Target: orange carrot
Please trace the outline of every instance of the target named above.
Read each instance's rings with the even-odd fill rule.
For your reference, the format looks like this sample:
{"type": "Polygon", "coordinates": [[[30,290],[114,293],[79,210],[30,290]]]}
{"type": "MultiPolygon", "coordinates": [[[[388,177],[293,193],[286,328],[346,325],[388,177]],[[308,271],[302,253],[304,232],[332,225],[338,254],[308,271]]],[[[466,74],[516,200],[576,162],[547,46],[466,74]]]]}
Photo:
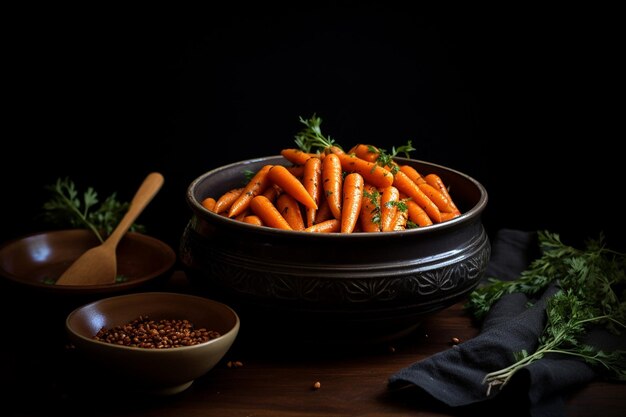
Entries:
{"type": "MultiPolygon", "coordinates": [[[[319,205],[322,187],[321,188],[322,172],[322,161],[318,158],[311,158],[305,162],[304,166],[303,183],[307,191],[311,196],[318,207],[319,205]]],[[[313,208],[305,207],[306,226],[311,226],[315,223],[315,219],[317,211],[317,208],[313,208]]]]}
{"type": "Polygon", "coordinates": [[[234,201],[229,210],[228,215],[231,218],[236,216],[248,208],[251,201],[254,197],[265,191],[270,184],[268,177],[269,172],[273,166],[271,165],[265,165],[256,173],[244,188],[239,197],[234,201]]]}
{"type": "Polygon", "coordinates": [[[286,230],[293,230],[289,224],[280,213],[279,211],[269,199],[262,195],[257,195],[250,201],[250,207],[254,214],[258,216],[266,226],[286,230]]]}
{"type": "Polygon", "coordinates": [[[345,154],[337,154],[341,162],[342,170],[349,173],[356,172],[360,174],[364,179],[364,181],[379,188],[384,188],[393,184],[393,174],[386,169],[380,166],[375,163],[364,160],[353,155],[345,154]]]}
{"type": "Polygon", "coordinates": [[[341,219],[341,199],[343,184],[343,180],[341,162],[337,154],[331,153],[324,158],[322,162],[322,185],[325,197],[328,202],[329,207],[335,219],[341,219]]]}
{"type": "Polygon", "coordinates": [[[283,189],[283,191],[289,194],[299,202],[303,204],[306,207],[317,209],[317,205],[302,183],[282,165],[274,165],[267,174],[270,181],[283,189]]]}
{"type": "Polygon", "coordinates": [[[289,194],[283,193],[277,197],[275,206],[279,211],[283,217],[288,222],[292,229],[297,230],[303,230],[305,227],[305,225],[300,206],[296,200],[289,194]]]}
{"type": "Polygon", "coordinates": [[[304,168],[304,166],[303,165],[299,165],[297,166],[290,166],[286,167],[295,177],[300,178],[303,176],[304,168]]]}
{"type": "Polygon", "coordinates": [[[357,223],[361,208],[364,184],[364,180],[362,175],[356,172],[354,172],[347,175],[344,180],[343,189],[342,214],[341,219],[341,233],[352,233],[354,230],[357,223]]]}
{"type": "Polygon", "coordinates": [[[393,186],[390,186],[383,189],[380,204],[381,213],[380,220],[381,231],[385,232],[394,230],[394,223],[397,211],[397,204],[399,200],[399,192],[397,188],[393,186]]]}
{"type": "Polygon", "coordinates": [[[206,197],[208,198],[203,199],[201,203],[201,205],[205,208],[210,211],[213,211],[214,207],[215,207],[216,201],[215,199],[211,197],[206,197]]]}
{"type": "Polygon", "coordinates": [[[401,171],[408,176],[411,180],[417,184],[426,182],[424,178],[419,173],[415,168],[409,165],[401,165],[400,168],[401,171]]]}
{"type": "Polygon", "coordinates": [[[340,231],[341,225],[341,221],[337,219],[332,218],[308,227],[303,230],[306,232],[329,233],[332,233],[340,231]]]}
{"type": "Polygon", "coordinates": [[[330,145],[332,146],[329,146],[324,149],[324,153],[325,155],[332,154],[337,154],[337,155],[341,154],[345,154],[345,153],[341,147],[334,145],[330,145]]]}
{"type": "Polygon", "coordinates": [[[431,220],[436,223],[441,222],[441,213],[439,209],[420,189],[417,184],[410,179],[403,171],[398,171],[394,177],[394,185],[400,192],[405,194],[419,205],[428,215],[431,220]]]}
{"type": "Polygon", "coordinates": [[[243,222],[251,224],[257,226],[263,226],[263,223],[260,217],[256,215],[248,215],[243,218],[243,222]]]}
{"type": "Polygon", "coordinates": [[[442,222],[453,219],[454,218],[460,216],[460,212],[458,211],[454,212],[442,212],[441,214],[442,222]]]}
{"type": "Polygon", "coordinates": [[[265,196],[273,203],[274,203],[277,197],[280,193],[280,188],[275,185],[271,185],[261,194],[265,196]]]}
{"type": "Polygon", "coordinates": [[[296,165],[304,165],[307,160],[313,157],[312,154],[308,153],[296,148],[287,148],[280,151],[281,155],[286,159],[292,163],[296,165]]]}
{"type": "Polygon", "coordinates": [[[369,184],[365,184],[364,186],[361,209],[359,217],[360,221],[360,225],[363,232],[380,232],[380,204],[381,196],[378,190],[373,186],[369,184]]]}
{"type": "Polygon", "coordinates": [[[407,204],[408,220],[416,224],[421,227],[432,225],[433,223],[429,216],[427,214],[417,203],[412,200],[407,200],[406,203],[407,204]]]}
{"type": "Polygon", "coordinates": [[[441,212],[446,212],[450,213],[455,211],[454,207],[450,203],[448,199],[438,190],[436,188],[425,182],[417,185],[426,195],[429,199],[435,203],[441,212]]]}
{"type": "Polygon", "coordinates": [[[460,212],[451,197],[448,190],[443,181],[437,174],[431,173],[424,177],[425,181],[429,184],[437,189],[447,198],[454,210],[460,212]]]}
{"type": "Polygon", "coordinates": [[[398,231],[405,230],[407,225],[408,219],[408,209],[397,209],[395,217],[393,221],[394,226],[392,230],[394,231],[398,231]]]}
{"type": "Polygon", "coordinates": [[[250,211],[249,206],[248,208],[239,214],[233,217],[233,219],[240,221],[244,221],[242,220],[247,216],[251,214],[250,211]]]}
{"type": "Polygon", "coordinates": [[[356,144],[347,154],[353,154],[360,158],[370,162],[375,162],[378,158],[380,152],[378,148],[374,146],[365,144],[356,144]]]}
{"type": "Polygon", "coordinates": [[[328,202],[326,199],[322,199],[319,205],[315,218],[315,223],[318,223],[334,218],[333,214],[330,209],[328,202]]]}
{"type": "Polygon", "coordinates": [[[231,207],[233,203],[242,193],[244,188],[234,188],[221,195],[217,200],[213,209],[214,212],[219,214],[226,211],[231,207]]]}

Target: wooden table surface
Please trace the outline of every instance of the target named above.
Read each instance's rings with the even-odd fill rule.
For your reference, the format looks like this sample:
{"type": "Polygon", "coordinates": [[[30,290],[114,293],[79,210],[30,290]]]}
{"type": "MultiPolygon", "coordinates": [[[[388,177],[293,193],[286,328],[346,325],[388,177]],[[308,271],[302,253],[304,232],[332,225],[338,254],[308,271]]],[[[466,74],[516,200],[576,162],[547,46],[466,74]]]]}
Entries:
{"type": "MultiPolygon", "coordinates": [[[[4,390],[0,414],[25,417],[32,416],[179,416],[196,417],[219,416],[263,417],[362,416],[463,416],[492,414],[526,415],[528,407],[518,399],[509,398],[472,408],[451,409],[445,407],[414,389],[391,391],[387,385],[388,378],[398,370],[437,352],[453,348],[452,338],[467,340],[478,333],[460,303],[427,318],[417,330],[404,338],[390,342],[365,346],[311,346],[271,343],[272,336],[247,333],[243,321],[238,339],[224,358],[212,371],[197,380],[183,393],[166,397],[129,397],[115,387],[115,382],[103,387],[80,379],[88,370],[82,369],[71,346],[67,346],[62,327],[65,311],[55,312],[54,306],[28,295],[16,294],[11,287],[1,287],[3,317],[11,317],[3,326],[0,349],[4,390]],[[319,389],[312,388],[316,382],[320,383],[319,389]],[[242,366],[231,366],[238,361],[242,366]]],[[[596,381],[578,389],[567,400],[567,416],[623,416],[626,410],[626,385],[596,381]]],[[[181,292],[190,292],[182,272],[177,272],[161,289],[181,292]]]]}

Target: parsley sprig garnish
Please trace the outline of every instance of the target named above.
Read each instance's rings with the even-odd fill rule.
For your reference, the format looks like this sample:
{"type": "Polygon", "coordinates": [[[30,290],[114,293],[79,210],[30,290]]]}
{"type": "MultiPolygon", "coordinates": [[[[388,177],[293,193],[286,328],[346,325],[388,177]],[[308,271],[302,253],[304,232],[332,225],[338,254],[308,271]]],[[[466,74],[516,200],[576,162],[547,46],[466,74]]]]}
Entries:
{"type": "Polygon", "coordinates": [[[330,136],[326,136],[322,133],[321,128],[322,119],[314,114],[313,116],[308,119],[299,118],[300,122],[306,126],[299,133],[295,135],[295,142],[299,149],[305,152],[324,151],[332,147],[337,147],[341,148],[330,136]]]}
{"type": "MultiPolygon", "coordinates": [[[[68,178],[58,178],[55,184],[44,187],[54,194],[43,206],[43,220],[61,227],[86,228],[91,230],[101,242],[112,232],[128,209],[129,203],[119,201],[115,192],[110,195],[99,205],[98,193],[90,186],[81,195],[76,188],[75,183],[68,178]]],[[[139,232],[146,231],[143,225],[133,224],[129,230],[139,232]]]]}
{"type": "MultiPolygon", "coordinates": [[[[299,117],[299,121],[305,126],[302,130],[295,135],[295,142],[298,148],[305,152],[323,152],[333,148],[343,149],[334,139],[323,134],[321,128],[322,119],[315,114],[308,119],[299,117]]],[[[377,154],[376,163],[391,170],[394,175],[398,171],[398,166],[394,163],[393,159],[401,154],[408,158],[410,157],[409,153],[416,150],[412,145],[412,141],[409,140],[406,145],[392,148],[391,152],[381,148],[377,148],[370,145],[368,148],[369,152],[377,154]]]]}
{"type": "Polygon", "coordinates": [[[383,167],[389,168],[393,174],[397,173],[398,167],[394,162],[394,158],[398,156],[399,154],[403,154],[406,158],[410,157],[409,153],[416,150],[412,145],[412,141],[408,140],[406,145],[400,146],[397,148],[393,146],[390,154],[387,150],[381,148],[377,149],[372,146],[369,147],[370,151],[374,153],[378,153],[378,156],[376,160],[377,164],[383,167]]]}
{"type": "Polygon", "coordinates": [[[482,319],[496,301],[506,294],[520,292],[532,296],[537,295],[551,284],[556,284],[560,290],[548,300],[546,307],[547,323],[538,341],[539,345],[534,352],[513,352],[516,362],[505,368],[486,374],[484,381],[488,386],[487,393],[495,386],[504,386],[517,371],[548,354],[555,353],[577,357],[604,370],[611,379],[626,380],[626,351],[618,350],[607,352],[592,346],[585,342],[590,325],[597,326],[614,333],[622,332],[626,327],[626,302],[624,298],[626,285],[626,255],[610,250],[604,246],[602,234],[598,239],[588,241],[584,249],[578,249],[563,243],[557,234],[542,231],[538,234],[542,255],[531,263],[518,279],[510,281],[490,279],[487,284],[473,291],[466,306],[476,318],[482,319]]]}
{"type": "Polygon", "coordinates": [[[363,191],[363,196],[368,199],[373,207],[370,213],[372,217],[371,220],[374,224],[380,225],[381,221],[380,193],[379,191],[375,189],[371,192],[365,189],[363,191]]]}

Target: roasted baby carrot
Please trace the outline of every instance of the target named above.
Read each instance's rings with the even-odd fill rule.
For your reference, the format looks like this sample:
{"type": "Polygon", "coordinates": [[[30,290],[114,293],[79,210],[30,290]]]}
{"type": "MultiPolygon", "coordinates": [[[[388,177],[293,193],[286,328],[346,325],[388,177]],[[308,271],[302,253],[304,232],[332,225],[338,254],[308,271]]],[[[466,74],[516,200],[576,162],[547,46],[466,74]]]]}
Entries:
{"type": "Polygon", "coordinates": [[[288,222],[292,229],[297,230],[302,230],[306,227],[304,221],[299,203],[289,194],[283,193],[277,197],[275,206],[279,211],[283,218],[288,222]]]}
{"type": "Polygon", "coordinates": [[[341,221],[337,219],[332,218],[308,227],[303,230],[306,232],[329,233],[339,232],[341,227],[341,221]]]}
{"type": "Polygon", "coordinates": [[[215,207],[216,201],[213,197],[208,197],[203,200],[202,199],[201,205],[205,208],[210,211],[213,211],[214,207],[215,207]]]}
{"type": "Polygon", "coordinates": [[[448,200],[455,211],[459,211],[452,198],[449,193],[448,189],[441,178],[437,174],[431,173],[425,176],[424,178],[426,182],[440,191],[448,200]]]}
{"type": "Polygon", "coordinates": [[[269,199],[273,204],[280,193],[280,188],[277,186],[272,184],[272,185],[267,187],[265,191],[261,194],[263,195],[269,199]]]}
{"type": "Polygon", "coordinates": [[[313,157],[312,154],[308,153],[296,148],[287,148],[280,151],[281,155],[286,159],[292,163],[296,165],[304,165],[307,160],[313,157]]]}
{"type": "Polygon", "coordinates": [[[229,209],[232,205],[235,200],[242,194],[243,188],[235,188],[226,192],[220,196],[217,200],[213,209],[214,212],[219,214],[229,209]]]}
{"type": "Polygon", "coordinates": [[[441,214],[442,222],[445,221],[450,220],[456,217],[460,216],[460,211],[456,211],[454,212],[442,212],[441,214]]]}
{"type": "MultiPolygon", "coordinates": [[[[311,196],[318,207],[319,207],[321,193],[322,187],[321,183],[322,179],[322,161],[318,158],[310,158],[304,165],[303,183],[306,190],[311,196]]],[[[311,226],[315,223],[315,219],[317,211],[317,208],[305,207],[305,218],[307,227],[311,226]]]]}
{"type": "Polygon", "coordinates": [[[396,212],[395,217],[393,222],[394,226],[392,230],[394,231],[398,231],[405,230],[407,226],[408,218],[408,210],[405,205],[402,209],[398,209],[396,212]]]}
{"type": "Polygon", "coordinates": [[[409,165],[400,165],[400,170],[408,176],[411,180],[417,184],[426,182],[425,180],[417,170],[413,167],[409,165]]]}
{"type": "Polygon", "coordinates": [[[306,207],[317,209],[317,205],[300,180],[292,174],[282,165],[275,165],[268,171],[267,175],[270,181],[280,187],[285,192],[289,194],[299,202],[303,204],[306,207]]]}
{"type": "Polygon", "coordinates": [[[334,218],[333,214],[330,209],[328,202],[325,198],[322,198],[317,211],[315,218],[315,223],[318,223],[334,218]]]}
{"type": "Polygon", "coordinates": [[[363,232],[378,232],[381,230],[380,225],[381,196],[378,190],[373,186],[365,183],[363,191],[361,210],[359,218],[360,225],[363,232]]]}
{"type": "Polygon", "coordinates": [[[437,189],[426,182],[418,184],[418,186],[422,192],[423,191],[429,199],[435,203],[441,212],[446,212],[450,213],[455,212],[455,208],[451,205],[448,199],[437,189]]]}
{"type": "Polygon", "coordinates": [[[239,214],[232,218],[239,221],[243,221],[243,220],[246,216],[251,215],[251,213],[249,207],[248,208],[239,214]]]}
{"type": "Polygon", "coordinates": [[[394,224],[397,211],[398,211],[399,193],[398,189],[392,185],[383,189],[380,202],[380,207],[381,211],[380,222],[381,231],[385,232],[394,230],[395,224],[394,224]]]}
{"type": "Polygon", "coordinates": [[[304,168],[304,166],[303,165],[299,165],[297,166],[290,166],[286,167],[295,177],[300,178],[303,176],[304,168]]]}
{"type": "Polygon", "coordinates": [[[352,233],[354,230],[357,223],[361,208],[364,183],[363,176],[356,172],[354,172],[347,175],[344,180],[343,189],[342,211],[341,222],[341,233],[352,233]]]}
{"type": "Polygon", "coordinates": [[[274,165],[265,165],[256,173],[244,188],[240,195],[229,208],[228,216],[232,218],[236,216],[248,208],[251,201],[254,197],[264,192],[270,184],[268,177],[269,172],[274,165]]]}
{"type": "Polygon", "coordinates": [[[263,226],[263,223],[260,217],[256,215],[248,215],[244,217],[242,221],[256,226],[263,226]]]}
{"type": "Polygon", "coordinates": [[[348,173],[356,172],[362,176],[366,182],[380,188],[384,188],[393,184],[393,175],[391,172],[375,163],[364,160],[353,155],[345,154],[337,154],[341,162],[342,169],[348,173]]]}
{"type": "Polygon", "coordinates": [[[333,145],[332,145],[325,148],[324,153],[326,155],[333,153],[331,154],[337,154],[337,155],[341,154],[345,154],[344,150],[339,146],[333,145]]]}
{"type": "Polygon", "coordinates": [[[432,221],[425,211],[414,201],[409,199],[406,202],[407,207],[408,219],[409,220],[414,223],[421,227],[432,225],[433,223],[432,221]]]}
{"type": "Polygon", "coordinates": [[[322,160],[322,186],[324,194],[334,218],[341,219],[341,205],[343,182],[343,176],[341,162],[338,156],[334,153],[330,153],[322,160]]]}
{"type": "Polygon", "coordinates": [[[258,195],[251,199],[250,206],[252,212],[259,217],[266,226],[284,230],[293,230],[289,224],[280,213],[279,211],[269,199],[262,195],[258,195]]]}
{"type": "Polygon", "coordinates": [[[419,205],[428,215],[433,222],[437,223],[441,222],[441,213],[439,209],[420,189],[417,184],[410,179],[403,171],[397,171],[394,177],[394,185],[400,192],[405,194],[419,205]]]}
{"type": "Polygon", "coordinates": [[[376,162],[381,151],[376,147],[372,145],[362,144],[356,144],[347,154],[353,154],[360,158],[370,162],[376,162]]]}

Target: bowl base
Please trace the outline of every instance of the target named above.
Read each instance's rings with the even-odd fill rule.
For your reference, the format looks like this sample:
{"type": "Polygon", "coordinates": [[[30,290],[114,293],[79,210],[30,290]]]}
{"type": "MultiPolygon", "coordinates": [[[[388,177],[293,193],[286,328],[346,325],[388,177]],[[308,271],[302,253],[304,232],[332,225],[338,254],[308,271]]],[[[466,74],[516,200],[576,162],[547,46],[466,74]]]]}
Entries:
{"type": "Polygon", "coordinates": [[[194,380],[181,384],[173,386],[156,388],[150,390],[145,393],[156,396],[165,396],[174,395],[182,392],[189,388],[193,384],[194,380]]]}

